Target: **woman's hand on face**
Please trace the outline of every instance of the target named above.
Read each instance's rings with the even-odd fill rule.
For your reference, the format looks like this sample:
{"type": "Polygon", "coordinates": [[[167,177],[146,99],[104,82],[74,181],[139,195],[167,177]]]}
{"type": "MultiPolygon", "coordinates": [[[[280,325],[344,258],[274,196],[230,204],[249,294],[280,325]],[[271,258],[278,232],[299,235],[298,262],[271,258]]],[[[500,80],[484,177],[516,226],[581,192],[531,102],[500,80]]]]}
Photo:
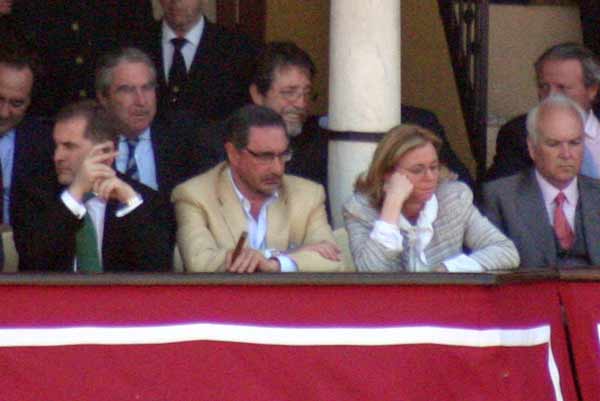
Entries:
{"type": "Polygon", "coordinates": [[[386,200],[389,198],[393,198],[403,203],[407,199],[411,193],[413,189],[413,185],[410,181],[405,175],[401,173],[396,171],[386,179],[383,188],[385,195],[386,200]]]}

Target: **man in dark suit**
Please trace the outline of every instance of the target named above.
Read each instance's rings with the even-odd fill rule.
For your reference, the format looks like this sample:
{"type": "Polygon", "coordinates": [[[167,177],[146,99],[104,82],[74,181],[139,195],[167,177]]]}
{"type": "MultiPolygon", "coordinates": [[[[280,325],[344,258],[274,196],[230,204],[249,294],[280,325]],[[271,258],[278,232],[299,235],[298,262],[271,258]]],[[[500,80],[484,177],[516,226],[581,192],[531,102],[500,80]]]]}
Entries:
{"type": "Polygon", "coordinates": [[[52,164],[52,142],[49,125],[38,119],[27,115],[28,109],[31,102],[31,96],[36,68],[35,55],[22,44],[0,48],[0,164],[2,204],[2,213],[0,217],[2,223],[15,225],[26,216],[19,216],[19,205],[13,200],[15,189],[22,185],[23,181],[34,176],[47,176],[52,164]]]}
{"type": "Polygon", "coordinates": [[[154,23],[151,1],[147,0],[79,0],[39,1],[23,0],[14,2],[13,14],[27,38],[35,47],[43,64],[42,77],[38,82],[39,96],[34,96],[31,113],[52,118],[62,106],[77,100],[94,97],[94,70],[98,55],[136,37],[141,37],[154,23]]]}
{"type": "MultiPolygon", "coordinates": [[[[600,179],[600,123],[593,110],[593,106],[598,90],[600,82],[600,63],[594,54],[588,49],[578,44],[572,43],[563,43],[547,49],[534,64],[538,85],[538,96],[540,100],[554,93],[561,93],[575,101],[586,112],[586,118],[584,130],[585,155],[582,170],[582,174],[600,179]]],[[[531,167],[533,163],[527,151],[527,131],[525,126],[526,116],[520,115],[502,126],[497,136],[496,153],[493,163],[482,181],[488,181],[513,174],[527,167],[531,167]]]]}
{"type": "Polygon", "coordinates": [[[195,118],[203,121],[212,122],[224,119],[233,111],[245,104],[248,100],[247,89],[252,72],[256,46],[245,36],[229,32],[207,20],[202,13],[202,0],[159,0],[164,12],[163,22],[154,26],[149,37],[141,43],[132,43],[150,54],[156,65],[159,99],[158,113],[160,118],[173,119],[173,114],[183,110],[191,113],[195,118]]]}
{"type": "Polygon", "coordinates": [[[580,14],[582,27],[583,39],[585,46],[592,50],[595,54],[600,55],[600,3],[596,0],[579,0],[580,6],[580,14]]]}
{"type": "Polygon", "coordinates": [[[14,237],[20,259],[19,270],[32,270],[98,272],[125,271],[164,271],[169,270],[173,246],[166,220],[165,206],[156,192],[117,173],[111,166],[116,154],[115,145],[120,129],[113,116],[94,101],[83,101],[64,108],[57,116],[53,137],[56,146],[54,161],[58,185],[53,185],[45,181],[33,180],[17,192],[18,199],[28,217],[21,226],[15,227],[14,237]]]}
{"type": "Polygon", "coordinates": [[[527,120],[528,139],[526,143],[535,168],[524,170],[514,175],[486,183],[483,190],[483,211],[491,221],[513,240],[519,252],[522,268],[590,266],[600,264],[600,181],[578,174],[582,163],[584,152],[584,112],[577,103],[563,95],[555,94],[547,98],[528,113],[527,120]]]}
{"type": "Polygon", "coordinates": [[[116,170],[159,192],[167,199],[175,185],[217,164],[219,151],[221,144],[214,143],[214,138],[200,136],[184,119],[179,119],[166,124],[155,120],[157,103],[156,88],[156,73],[153,63],[146,54],[136,48],[125,48],[102,56],[96,72],[96,91],[99,102],[111,112],[124,127],[118,146],[119,154],[116,160],[116,170]]]}
{"type": "MultiPolygon", "coordinates": [[[[258,58],[254,77],[249,89],[252,101],[256,104],[268,107],[279,113],[286,123],[291,148],[294,155],[286,167],[287,173],[310,179],[319,183],[327,189],[328,138],[325,132],[320,128],[318,118],[308,117],[312,92],[312,83],[316,70],[314,63],[306,52],[292,42],[273,42],[267,44],[258,58]]],[[[462,179],[470,185],[471,179],[469,172],[452,151],[445,136],[444,131],[433,113],[414,107],[402,105],[402,122],[418,124],[436,133],[444,143],[439,158],[462,179]]]]}

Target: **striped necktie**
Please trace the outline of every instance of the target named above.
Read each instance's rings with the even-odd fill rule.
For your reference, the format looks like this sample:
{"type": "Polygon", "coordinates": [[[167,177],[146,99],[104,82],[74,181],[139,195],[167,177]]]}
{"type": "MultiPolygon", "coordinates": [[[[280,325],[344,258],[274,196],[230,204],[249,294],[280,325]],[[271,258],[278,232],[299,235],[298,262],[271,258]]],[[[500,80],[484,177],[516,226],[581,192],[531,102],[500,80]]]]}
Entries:
{"type": "Polygon", "coordinates": [[[125,139],[128,147],[128,155],[126,168],[125,175],[130,178],[136,181],[139,181],[139,173],[136,161],[135,155],[135,151],[136,147],[139,142],[138,138],[133,139],[125,139]]]}

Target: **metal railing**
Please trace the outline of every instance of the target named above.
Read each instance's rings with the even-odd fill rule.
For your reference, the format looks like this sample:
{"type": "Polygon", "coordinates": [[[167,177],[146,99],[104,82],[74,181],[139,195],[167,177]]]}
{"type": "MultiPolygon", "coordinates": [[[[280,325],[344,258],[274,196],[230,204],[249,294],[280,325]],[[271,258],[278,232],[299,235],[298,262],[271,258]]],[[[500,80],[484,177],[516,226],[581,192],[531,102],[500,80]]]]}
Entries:
{"type": "Polygon", "coordinates": [[[477,164],[477,176],[481,177],[485,172],[486,166],[487,95],[488,43],[488,28],[489,6],[488,0],[438,0],[440,12],[444,26],[462,109],[469,138],[470,147],[477,164]]]}

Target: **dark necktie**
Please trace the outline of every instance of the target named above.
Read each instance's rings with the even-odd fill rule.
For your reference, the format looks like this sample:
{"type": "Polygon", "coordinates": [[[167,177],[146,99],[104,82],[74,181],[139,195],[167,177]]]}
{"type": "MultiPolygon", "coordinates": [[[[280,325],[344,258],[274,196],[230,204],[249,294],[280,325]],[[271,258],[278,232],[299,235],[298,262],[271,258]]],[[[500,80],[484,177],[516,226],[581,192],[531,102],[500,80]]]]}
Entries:
{"type": "Polygon", "coordinates": [[[554,231],[561,247],[564,250],[568,250],[572,247],[574,240],[574,234],[567,220],[566,216],[564,212],[563,207],[566,197],[563,192],[559,192],[555,199],[556,206],[554,212],[554,231]]]}
{"type": "Polygon", "coordinates": [[[171,42],[174,48],[172,63],[168,75],[168,82],[170,101],[173,104],[177,103],[178,97],[187,78],[187,71],[181,50],[187,42],[187,40],[183,38],[172,38],[171,42]]]}
{"type": "Polygon", "coordinates": [[[135,181],[139,181],[139,173],[135,157],[135,150],[139,141],[138,137],[134,139],[127,139],[126,141],[128,148],[128,155],[126,168],[125,175],[135,181]]]}
{"type": "Polygon", "coordinates": [[[76,234],[76,261],[78,271],[89,273],[98,273],[102,272],[102,269],[99,257],[96,231],[93,222],[90,217],[89,212],[85,214],[83,224],[76,234]]]}

